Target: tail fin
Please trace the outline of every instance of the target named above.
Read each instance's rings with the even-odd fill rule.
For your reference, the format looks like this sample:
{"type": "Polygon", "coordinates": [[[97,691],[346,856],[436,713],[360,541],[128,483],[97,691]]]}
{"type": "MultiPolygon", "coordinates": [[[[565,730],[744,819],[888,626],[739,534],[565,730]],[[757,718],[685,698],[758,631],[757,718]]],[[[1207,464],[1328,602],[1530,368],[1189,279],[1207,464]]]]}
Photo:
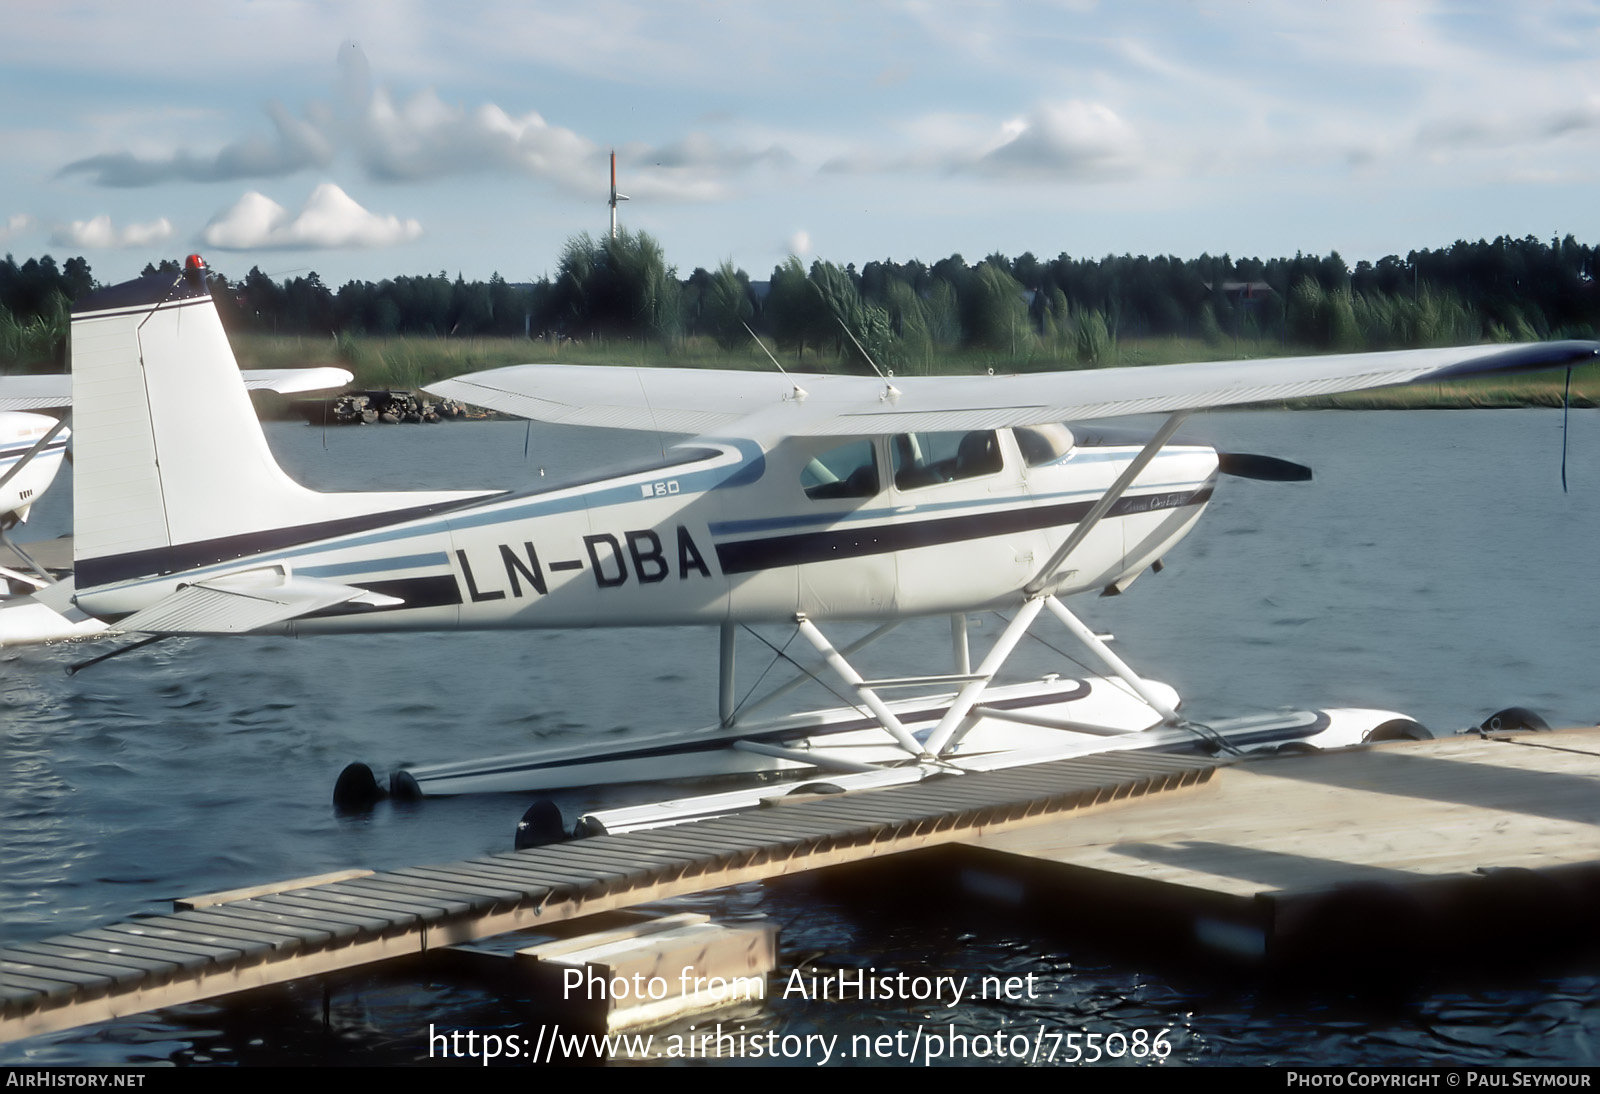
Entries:
{"type": "Polygon", "coordinates": [[[158,274],[89,294],[74,308],[71,342],[75,455],[75,549],[78,590],[240,558],[277,546],[339,534],[355,519],[385,514],[392,520],[418,515],[482,493],[320,493],[301,486],[284,473],[270,452],[204,280],[204,266],[193,256],[184,274],[158,274]]]}

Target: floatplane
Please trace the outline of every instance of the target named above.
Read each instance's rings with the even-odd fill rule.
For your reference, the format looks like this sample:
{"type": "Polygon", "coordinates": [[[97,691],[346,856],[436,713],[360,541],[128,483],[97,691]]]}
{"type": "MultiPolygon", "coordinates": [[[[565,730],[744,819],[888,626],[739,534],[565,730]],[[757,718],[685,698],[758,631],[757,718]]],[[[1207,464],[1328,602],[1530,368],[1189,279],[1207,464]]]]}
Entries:
{"type": "MultiPolygon", "coordinates": [[[[395,788],[424,793],[525,790],[718,775],[822,777],[830,790],[880,786],[1115,749],[1195,747],[1229,750],[1348,744],[1427,732],[1397,712],[1345,708],[1193,724],[1172,689],[1138,674],[1064,604],[1072,595],[1121,592],[1191,531],[1223,475],[1294,480],[1310,472],[1285,460],[1220,452],[1177,436],[1189,411],[1413,382],[1569,367],[1597,359],[1600,343],[1575,341],[1021,375],[911,378],[529,364],[468,375],[428,387],[431,393],[545,422],[690,435],[652,462],[525,490],[317,493],[279,469],[251,410],[196,257],[185,269],[100,291],[77,303],[72,328],[76,540],[72,607],[121,630],[154,636],[521,628],[709,626],[721,633],[717,720],[704,728],[609,744],[408,768],[394,775],[395,788]],[[867,679],[850,659],[904,620],[949,618],[950,670],[917,676],[867,679]],[[755,703],[735,701],[735,638],[742,627],[788,627],[817,657],[755,703]],[[1030,628],[1053,621],[1104,665],[1103,675],[1000,683],[1001,669],[1030,628]],[[830,683],[844,701],[833,709],[755,720],[752,711],[809,679],[830,683]],[[992,610],[1006,621],[981,658],[969,647],[969,617],[992,610]],[[1075,423],[1150,412],[1167,416],[1151,435],[1075,423]],[[840,649],[827,631],[863,622],[875,629],[840,649]]],[[[581,830],[624,830],[751,806],[776,791],[762,784],[588,816],[581,830]]]]}

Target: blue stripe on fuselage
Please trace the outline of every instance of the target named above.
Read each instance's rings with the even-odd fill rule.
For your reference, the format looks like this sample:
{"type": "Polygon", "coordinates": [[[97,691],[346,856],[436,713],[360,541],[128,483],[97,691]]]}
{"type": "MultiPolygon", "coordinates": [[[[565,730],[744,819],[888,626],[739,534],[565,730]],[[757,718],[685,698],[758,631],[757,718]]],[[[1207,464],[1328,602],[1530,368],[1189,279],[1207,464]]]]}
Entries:
{"type": "MultiPolygon", "coordinates": [[[[247,560],[253,565],[266,565],[329,552],[383,545],[405,540],[448,533],[452,528],[471,528],[507,524],[558,513],[600,509],[643,499],[640,484],[660,478],[674,478],[680,483],[679,497],[718,489],[732,480],[748,476],[752,465],[764,467],[764,453],[753,441],[718,441],[714,444],[736,450],[732,453],[711,448],[710,460],[737,455],[738,460],[676,474],[673,465],[636,473],[637,481],[624,485],[602,485],[590,492],[520,501],[538,495],[496,493],[480,501],[468,502],[441,515],[418,518],[416,523],[395,525],[368,533],[325,539],[257,554],[241,554],[224,561],[183,572],[196,578],[231,571],[247,560]]],[[[128,588],[168,578],[170,574],[151,574],[119,583],[128,588]]],[[[333,564],[344,577],[364,572],[359,563],[333,564]]],[[[101,564],[114,564],[119,555],[93,560],[101,564]]],[[[391,560],[373,560],[368,566],[391,566],[391,560]]],[[[578,487],[554,486],[551,491],[582,490],[578,487]]]]}

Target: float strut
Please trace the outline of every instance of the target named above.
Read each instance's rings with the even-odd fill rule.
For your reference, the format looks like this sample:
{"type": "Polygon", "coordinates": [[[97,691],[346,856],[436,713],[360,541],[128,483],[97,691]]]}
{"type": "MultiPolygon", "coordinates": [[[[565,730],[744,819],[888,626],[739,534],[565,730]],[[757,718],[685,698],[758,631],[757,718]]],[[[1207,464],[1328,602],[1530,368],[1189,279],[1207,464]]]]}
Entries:
{"type": "Polygon", "coordinates": [[[1044,603],[1062,624],[1076,637],[1093,651],[1112,672],[1126,683],[1145,703],[1162,716],[1167,724],[1177,725],[1181,720],[1177,713],[1166,705],[1128,665],[1124,662],[1088,627],[1078,619],[1054,596],[1044,598],[1044,603]]]}
{"type": "Polygon", "coordinates": [[[952,671],[957,675],[968,675],[972,673],[968,637],[968,619],[964,613],[951,614],[950,619],[954,667],[952,671]]]}
{"type": "Polygon", "coordinates": [[[912,756],[920,759],[931,758],[929,750],[920,745],[883,701],[803,613],[798,613],[795,618],[799,631],[816,649],[834,672],[854,688],[882,727],[912,756]]]}
{"type": "Polygon", "coordinates": [[[1037,597],[1025,602],[1017,614],[998,638],[975,673],[981,678],[964,686],[928,738],[927,749],[935,755],[940,755],[952,742],[958,727],[981,697],[988,684],[1021,639],[1041,609],[1042,601],[1037,597]]]}
{"type": "Polygon", "coordinates": [[[733,725],[736,719],[735,700],[735,651],[736,629],[734,624],[726,622],[720,625],[719,666],[719,722],[724,728],[733,725]]]}
{"type": "MultiPolygon", "coordinates": [[[[741,712],[747,715],[800,687],[815,680],[814,676],[802,668],[800,673],[758,698],[743,704],[741,712]]],[[[849,644],[840,651],[841,656],[848,657],[876,641],[900,625],[898,619],[879,626],[868,634],[849,644]]]]}

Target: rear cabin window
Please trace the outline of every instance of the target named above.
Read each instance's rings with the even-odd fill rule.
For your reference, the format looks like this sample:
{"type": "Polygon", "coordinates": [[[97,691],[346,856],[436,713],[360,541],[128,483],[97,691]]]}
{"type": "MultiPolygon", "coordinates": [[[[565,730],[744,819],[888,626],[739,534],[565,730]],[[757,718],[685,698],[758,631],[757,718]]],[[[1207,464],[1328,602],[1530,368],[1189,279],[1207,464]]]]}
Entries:
{"type": "Polygon", "coordinates": [[[800,476],[802,486],[808,498],[815,500],[867,498],[879,493],[879,477],[872,441],[864,439],[851,442],[820,454],[808,462],[800,476]]]}
{"type": "Polygon", "coordinates": [[[996,473],[1003,469],[1003,459],[996,433],[992,431],[971,431],[899,434],[893,437],[891,445],[895,486],[902,491],[996,473]]]}

